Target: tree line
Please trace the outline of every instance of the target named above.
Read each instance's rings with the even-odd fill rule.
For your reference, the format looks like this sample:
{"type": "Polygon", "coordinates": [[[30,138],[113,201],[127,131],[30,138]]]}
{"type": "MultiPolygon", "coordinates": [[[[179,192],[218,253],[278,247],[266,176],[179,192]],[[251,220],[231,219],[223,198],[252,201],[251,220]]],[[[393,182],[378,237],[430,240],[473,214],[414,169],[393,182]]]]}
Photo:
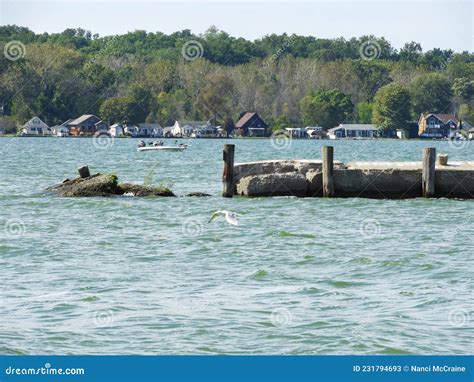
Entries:
{"type": "Polygon", "coordinates": [[[467,52],[456,53],[450,50],[434,49],[424,52],[418,43],[412,42],[397,51],[383,38],[372,36],[347,39],[320,39],[310,36],[269,35],[254,41],[233,37],[213,27],[201,35],[194,35],[189,30],[168,34],[137,31],[122,35],[101,37],[81,29],[68,29],[61,33],[37,34],[24,27],[3,25],[0,29],[0,46],[5,54],[0,57],[0,101],[7,116],[1,122],[13,126],[37,115],[51,126],[85,113],[98,115],[107,122],[156,122],[169,127],[176,119],[199,120],[213,119],[217,124],[229,126],[245,111],[257,111],[274,130],[292,126],[320,125],[327,129],[342,123],[375,123],[383,128],[404,128],[408,121],[417,119],[420,112],[457,113],[460,118],[474,122],[474,54],[467,52]],[[6,52],[12,43],[21,42],[21,57],[12,59],[6,52]]]}

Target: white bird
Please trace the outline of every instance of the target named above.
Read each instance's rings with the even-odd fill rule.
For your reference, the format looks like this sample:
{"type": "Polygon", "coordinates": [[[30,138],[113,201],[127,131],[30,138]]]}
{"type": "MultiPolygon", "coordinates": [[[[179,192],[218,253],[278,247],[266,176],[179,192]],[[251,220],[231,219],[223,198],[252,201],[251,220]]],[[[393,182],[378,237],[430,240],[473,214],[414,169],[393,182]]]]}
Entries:
{"type": "Polygon", "coordinates": [[[229,224],[237,226],[238,224],[237,218],[237,214],[233,212],[225,210],[221,210],[213,213],[213,214],[208,222],[209,223],[219,216],[223,216],[229,224]]]}

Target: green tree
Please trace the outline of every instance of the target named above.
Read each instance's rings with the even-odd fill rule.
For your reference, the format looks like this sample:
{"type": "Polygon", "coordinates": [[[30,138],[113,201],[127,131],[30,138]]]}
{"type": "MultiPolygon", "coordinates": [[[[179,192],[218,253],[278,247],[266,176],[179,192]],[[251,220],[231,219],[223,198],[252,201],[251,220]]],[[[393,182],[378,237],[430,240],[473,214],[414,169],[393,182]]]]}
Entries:
{"type": "Polygon", "coordinates": [[[275,132],[281,131],[285,131],[285,129],[291,127],[291,124],[288,117],[285,115],[281,115],[277,118],[276,118],[273,124],[272,131],[275,132]]]}
{"type": "Polygon", "coordinates": [[[2,130],[7,134],[16,134],[17,130],[17,125],[15,121],[10,117],[4,116],[5,117],[0,117],[0,130],[2,130]]]}
{"type": "Polygon", "coordinates": [[[119,97],[106,100],[101,104],[100,109],[100,117],[106,121],[110,124],[115,123],[126,123],[130,122],[130,115],[133,107],[133,103],[131,99],[127,97],[119,97]]]}
{"type": "Polygon", "coordinates": [[[176,120],[185,118],[189,112],[191,107],[189,98],[183,90],[178,90],[172,93],[161,92],[155,99],[154,109],[157,120],[164,126],[171,126],[176,120]]]}
{"type": "Polygon", "coordinates": [[[228,137],[232,133],[235,128],[235,124],[232,118],[228,115],[224,117],[224,129],[226,132],[226,133],[228,137]]]}
{"type": "Polygon", "coordinates": [[[463,77],[465,78],[456,78],[454,81],[452,88],[454,95],[462,101],[464,102],[468,102],[472,100],[474,96],[474,80],[468,80],[470,79],[463,77]]]}
{"type": "Polygon", "coordinates": [[[413,108],[415,115],[425,112],[440,113],[450,112],[451,108],[451,98],[453,94],[449,80],[444,75],[437,73],[429,73],[416,78],[410,86],[410,92],[413,108]]]}
{"type": "Polygon", "coordinates": [[[401,48],[399,53],[399,57],[401,60],[408,61],[414,63],[418,62],[422,53],[422,49],[420,44],[413,41],[409,43],[405,43],[405,45],[401,48]]]}
{"type": "Polygon", "coordinates": [[[325,130],[334,127],[343,122],[353,113],[354,106],[349,95],[345,94],[338,90],[334,89],[334,90],[325,91],[321,90],[306,96],[301,100],[301,109],[303,113],[303,120],[306,125],[321,125],[325,130]]]}
{"type": "Polygon", "coordinates": [[[407,123],[410,119],[410,94],[404,85],[397,83],[391,83],[380,88],[376,94],[374,99],[373,114],[373,123],[377,125],[381,130],[402,129],[407,129],[407,123]]]}
{"type": "Polygon", "coordinates": [[[218,115],[226,115],[230,113],[229,106],[229,102],[233,92],[233,83],[231,79],[225,75],[220,75],[220,74],[210,78],[202,90],[198,97],[198,103],[207,113],[208,117],[212,117],[214,119],[214,123],[217,123],[218,115]]]}
{"type": "Polygon", "coordinates": [[[357,104],[355,109],[356,119],[358,123],[367,124],[368,124],[372,123],[373,105],[372,103],[368,102],[361,102],[357,104]]]}

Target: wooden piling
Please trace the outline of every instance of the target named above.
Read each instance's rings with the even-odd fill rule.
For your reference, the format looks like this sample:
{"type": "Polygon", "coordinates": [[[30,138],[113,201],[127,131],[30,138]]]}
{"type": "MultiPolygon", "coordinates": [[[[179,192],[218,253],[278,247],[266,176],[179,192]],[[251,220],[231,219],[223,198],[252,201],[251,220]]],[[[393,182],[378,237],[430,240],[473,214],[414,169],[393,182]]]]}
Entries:
{"type": "Polygon", "coordinates": [[[333,157],[334,149],[332,146],[328,146],[324,145],[322,148],[322,170],[323,192],[323,197],[334,197],[334,164],[333,157]]]}
{"type": "Polygon", "coordinates": [[[422,171],[422,193],[424,197],[431,197],[435,195],[435,175],[436,153],[436,148],[423,148],[422,171]]]}
{"type": "Polygon", "coordinates": [[[78,173],[79,171],[80,178],[86,178],[90,177],[90,172],[88,166],[86,165],[87,166],[82,166],[78,168],[78,173]]]}
{"type": "Polygon", "coordinates": [[[223,190],[222,197],[233,197],[234,191],[234,159],[235,145],[231,144],[225,144],[224,146],[223,155],[224,165],[222,181],[223,181],[223,190]]]}
{"type": "Polygon", "coordinates": [[[448,164],[448,154],[439,154],[438,157],[438,164],[443,166],[447,166],[448,164]]]}

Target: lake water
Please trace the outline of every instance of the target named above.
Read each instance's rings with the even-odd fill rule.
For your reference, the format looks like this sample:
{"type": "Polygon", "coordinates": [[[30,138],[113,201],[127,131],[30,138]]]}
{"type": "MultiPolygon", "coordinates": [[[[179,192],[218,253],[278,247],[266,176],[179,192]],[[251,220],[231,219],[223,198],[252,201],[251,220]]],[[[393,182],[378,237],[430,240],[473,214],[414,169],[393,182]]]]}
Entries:
{"type": "MultiPolygon", "coordinates": [[[[1,138],[0,147],[2,162],[0,170],[0,354],[210,354],[217,353],[282,354],[330,354],[473,353],[473,225],[474,201],[412,199],[408,200],[259,198],[220,198],[223,140],[188,140],[189,149],[181,153],[137,153],[135,139],[95,142],[91,139],[1,138]],[[177,195],[199,190],[214,195],[207,198],[59,198],[42,192],[46,187],[75,176],[78,165],[89,164],[91,171],[116,173],[122,181],[169,185],[177,195]],[[213,211],[224,208],[241,214],[237,228],[222,220],[206,223],[213,211]]],[[[420,160],[422,147],[433,145],[454,160],[474,160],[474,142],[454,145],[442,141],[335,141],[335,160],[420,160]]],[[[236,162],[282,158],[320,158],[322,141],[292,141],[290,145],[263,140],[236,140],[236,162]]]]}

